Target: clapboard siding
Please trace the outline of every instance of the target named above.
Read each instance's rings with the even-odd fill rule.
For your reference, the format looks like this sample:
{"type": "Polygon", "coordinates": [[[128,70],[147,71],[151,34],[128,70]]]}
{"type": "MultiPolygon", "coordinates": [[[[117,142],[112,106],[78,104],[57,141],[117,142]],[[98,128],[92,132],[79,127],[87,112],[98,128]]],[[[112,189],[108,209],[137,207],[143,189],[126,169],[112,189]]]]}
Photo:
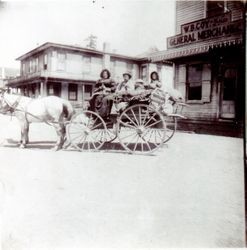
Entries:
{"type": "MultiPolygon", "coordinates": [[[[202,0],[192,1],[188,0],[184,0],[182,1],[177,1],[176,4],[176,34],[180,34],[181,30],[181,25],[187,23],[195,21],[201,19],[206,18],[205,14],[206,12],[206,5],[207,7],[206,1],[202,0]]],[[[232,21],[238,20],[243,18],[243,3],[240,1],[226,1],[226,5],[227,9],[231,12],[232,17],[232,21]]]]}
{"type": "Polygon", "coordinates": [[[231,12],[232,21],[238,20],[243,18],[243,3],[239,1],[227,1],[227,10],[228,8],[231,12]]]}
{"type": "Polygon", "coordinates": [[[198,1],[177,1],[176,4],[176,34],[179,34],[181,31],[181,25],[187,23],[201,19],[205,17],[204,15],[205,5],[205,1],[201,0],[196,0],[198,1]]]}

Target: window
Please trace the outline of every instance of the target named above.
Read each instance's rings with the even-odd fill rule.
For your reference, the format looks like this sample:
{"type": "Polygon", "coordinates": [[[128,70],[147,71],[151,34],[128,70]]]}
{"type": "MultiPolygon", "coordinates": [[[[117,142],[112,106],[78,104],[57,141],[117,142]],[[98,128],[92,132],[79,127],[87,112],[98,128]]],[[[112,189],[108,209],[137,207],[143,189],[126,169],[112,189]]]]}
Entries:
{"type": "Polygon", "coordinates": [[[32,60],[30,60],[29,63],[29,73],[32,73],[32,60]]]}
{"type": "Polygon", "coordinates": [[[115,69],[116,65],[115,61],[111,61],[110,64],[110,71],[112,74],[113,77],[115,74],[115,69]]]}
{"type": "Polygon", "coordinates": [[[62,71],[66,70],[65,69],[65,64],[66,54],[64,53],[58,53],[57,56],[57,70],[62,71]]]}
{"type": "Polygon", "coordinates": [[[207,17],[211,17],[219,15],[224,13],[225,11],[225,6],[226,2],[221,0],[222,1],[214,1],[210,0],[212,1],[207,1],[207,17]]]}
{"type": "Polygon", "coordinates": [[[89,100],[91,98],[92,94],[92,85],[85,85],[84,88],[84,100],[89,100]]]}
{"type": "Polygon", "coordinates": [[[68,89],[68,99],[71,100],[75,101],[77,100],[78,92],[78,85],[76,84],[69,84],[68,89]]]}
{"type": "Polygon", "coordinates": [[[25,69],[25,63],[23,61],[22,66],[22,75],[25,75],[26,74],[25,69]]]}
{"type": "Polygon", "coordinates": [[[37,72],[38,70],[38,58],[34,58],[36,59],[33,59],[33,72],[37,72]]]}
{"type": "Polygon", "coordinates": [[[43,68],[45,70],[47,70],[47,62],[48,62],[47,58],[47,54],[44,55],[43,68]]]}
{"type": "Polygon", "coordinates": [[[91,71],[91,57],[87,56],[84,56],[83,59],[83,72],[86,73],[90,73],[91,71]]]}
{"type": "Polygon", "coordinates": [[[133,68],[133,64],[131,63],[127,63],[127,71],[132,72],[133,68]]]}
{"type": "Polygon", "coordinates": [[[202,65],[200,64],[196,64],[192,65],[188,65],[187,70],[187,100],[201,100],[202,98],[202,65]]]}
{"type": "Polygon", "coordinates": [[[141,77],[145,82],[147,79],[147,66],[142,66],[141,69],[141,77]]]}
{"type": "Polygon", "coordinates": [[[51,82],[50,81],[47,85],[47,94],[50,95],[61,96],[61,83],[51,82]]]}
{"type": "Polygon", "coordinates": [[[52,84],[49,84],[47,87],[48,95],[54,95],[54,89],[52,84]]]}

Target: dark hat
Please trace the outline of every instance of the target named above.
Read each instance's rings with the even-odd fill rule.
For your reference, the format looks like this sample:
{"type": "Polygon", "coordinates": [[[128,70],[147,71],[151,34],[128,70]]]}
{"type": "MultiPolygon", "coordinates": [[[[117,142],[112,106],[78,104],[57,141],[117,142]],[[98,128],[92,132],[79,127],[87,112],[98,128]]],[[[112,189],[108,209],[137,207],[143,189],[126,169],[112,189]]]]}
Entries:
{"type": "Polygon", "coordinates": [[[124,75],[122,76],[127,75],[128,75],[130,79],[132,76],[133,75],[129,72],[126,72],[122,74],[124,75]]]}
{"type": "Polygon", "coordinates": [[[152,80],[152,75],[155,74],[157,75],[157,80],[159,80],[159,75],[157,71],[153,71],[152,73],[151,71],[150,77],[152,80]]]}
{"type": "Polygon", "coordinates": [[[111,75],[110,71],[107,69],[103,69],[100,74],[100,77],[103,78],[103,73],[106,71],[108,75],[108,78],[106,79],[109,79],[111,75]]]}

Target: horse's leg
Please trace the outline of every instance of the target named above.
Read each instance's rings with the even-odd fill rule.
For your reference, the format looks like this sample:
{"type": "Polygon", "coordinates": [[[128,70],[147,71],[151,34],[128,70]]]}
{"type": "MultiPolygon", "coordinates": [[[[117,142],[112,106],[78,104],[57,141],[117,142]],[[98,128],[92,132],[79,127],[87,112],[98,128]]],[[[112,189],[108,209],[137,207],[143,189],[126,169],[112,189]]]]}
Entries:
{"type": "Polygon", "coordinates": [[[21,141],[20,148],[25,148],[27,143],[29,142],[28,131],[29,133],[29,123],[25,121],[26,122],[21,123],[21,141]]]}
{"type": "Polygon", "coordinates": [[[25,141],[27,145],[29,142],[29,125],[31,125],[27,122],[25,129],[25,141]]]}
{"type": "Polygon", "coordinates": [[[56,144],[54,148],[54,150],[58,150],[62,148],[64,143],[64,139],[66,132],[66,131],[65,127],[63,123],[58,124],[55,128],[57,133],[58,138],[56,144]]]}

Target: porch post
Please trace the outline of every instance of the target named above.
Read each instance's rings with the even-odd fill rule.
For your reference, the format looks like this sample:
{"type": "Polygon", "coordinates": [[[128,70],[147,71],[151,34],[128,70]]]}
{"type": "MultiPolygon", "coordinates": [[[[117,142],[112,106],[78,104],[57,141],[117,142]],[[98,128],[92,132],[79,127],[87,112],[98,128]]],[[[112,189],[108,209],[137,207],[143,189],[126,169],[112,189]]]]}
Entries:
{"type": "Polygon", "coordinates": [[[66,82],[61,82],[61,98],[69,100],[68,99],[68,83],[66,82]]]}
{"type": "Polygon", "coordinates": [[[45,80],[40,82],[40,96],[42,97],[47,96],[47,79],[45,79],[45,80]]]}

